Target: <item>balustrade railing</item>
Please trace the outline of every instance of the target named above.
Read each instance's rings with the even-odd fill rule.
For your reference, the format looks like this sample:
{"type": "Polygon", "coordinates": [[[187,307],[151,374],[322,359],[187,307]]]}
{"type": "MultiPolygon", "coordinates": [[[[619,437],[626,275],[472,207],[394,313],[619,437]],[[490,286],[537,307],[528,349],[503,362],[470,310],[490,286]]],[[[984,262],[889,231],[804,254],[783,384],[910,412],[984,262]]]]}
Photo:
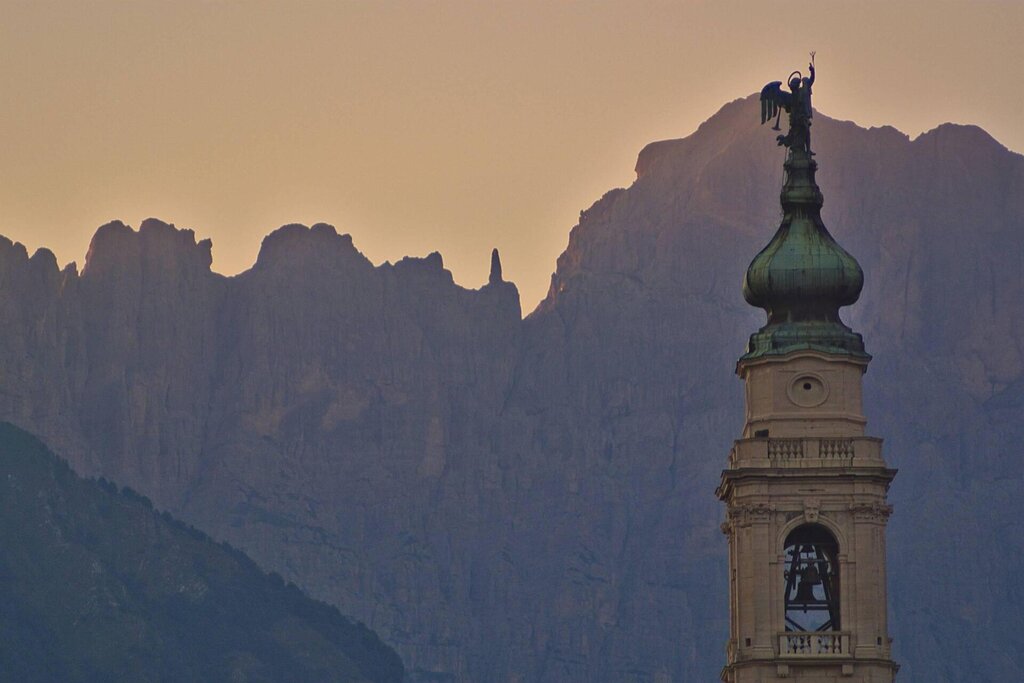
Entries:
{"type": "Polygon", "coordinates": [[[849,656],[849,634],[841,632],[787,632],[779,634],[779,651],[781,656],[804,657],[830,657],[849,656]]]}
{"type": "Polygon", "coordinates": [[[773,460],[781,460],[798,459],[804,457],[804,439],[768,439],[768,457],[773,460]]]}
{"type": "Polygon", "coordinates": [[[881,461],[881,440],[869,437],[823,438],[808,437],[802,438],[760,438],[742,439],[736,442],[730,460],[734,463],[748,463],[759,465],[766,459],[771,466],[782,467],[833,466],[846,467],[859,463],[872,464],[881,461]]]}
{"type": "Polygon", "coordinates": [[[853,458],[855,454],[854,444],[852,439],[821,439],[819,442],[819,457],[823,459],[833,459],[848,460],[853,458]]]}

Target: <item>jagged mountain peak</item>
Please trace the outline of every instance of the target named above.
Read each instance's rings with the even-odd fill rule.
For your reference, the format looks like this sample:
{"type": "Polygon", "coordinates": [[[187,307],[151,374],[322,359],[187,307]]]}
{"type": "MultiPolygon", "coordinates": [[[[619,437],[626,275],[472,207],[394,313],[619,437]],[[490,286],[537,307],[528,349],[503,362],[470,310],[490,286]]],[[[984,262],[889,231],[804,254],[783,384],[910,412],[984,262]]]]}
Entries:
{"type": "MultiPolygon", "coordinates": [[[[650,285],[660,279],[653,271],[666,270],[661,284],[682,287],[684,292],[700,284],[687,285],[686,270],[698,264],[664,245],[688,243],[691,250],[729,234],[742,239],[751,257],[774,234],[779,218],[778,193],[782,183],[784,149],[776,145],[775,134],[768,124],[760,125],[759,97],[752,95],[729,102],[687,137],[653,142],[642,149],[636,163],[637,180],[627,189],[610,191],[582,214],[579,223],[571,230],[568,248],[559,258],[551,289],[538,310],[544,310],[581,275],[588,272],[617,272],[650,285]],[[622,224],[638,204],[647,206],[658,219],[622,224]]],[[[909,184],[912,192],[929,196],[952,193],[957,186],[970,188],[957,210],[966,214],[985,202],[1024,203],[1011,186],[1024,178],[1024,157],[1008,150],[979,127],[945,124],[914,139],[891,126],[868,128],[815,111],[811,138],[820,164],[818,179],[825,196],[824,217],[830,229],[842,236],[844,224],[830,222],[832,215],[847,215],[853,210],[842,190],[854,190],[862,199],[887,195],[895,185],[909,184]]],[[[884,228],[884,216],[856,228],[853,243],[884,228]]],[[[902,221],[902,208],[890,217],[902,221]]]]}
{"type": "Polygon", "coordinates": [[[272,270],[285,270],[289,271],[310,269],[349,270],[364,272],[374,266],[355,246],[350,234],[339,234],[333,225],[318,222],[310,227],[298,223],[285,225],[273,231],[264,238],[253,271],[272,270]]]}
{"type": "Polygon", "coordinates": [[[451,272],[444,267],[443,257],[440,252],[434,251],[424,257],[407,256],[392,264],[386,263],[381,266],[383,270],[393,272],[397,277],[410,284],[414,282],[422,283],[433,282],[445,285],[456,286],[451,272]]]}
{"type": "Polygon", "coordinates": [[[914,143],[924,145],[928,144],[956,146],[968,146],[992,149],[998,151],[1010,151],[980,126],[947,122],[927,131],[922,133],[913,140],[914,143]]]}
{"type": "Polygon", "coordinates": [[[83,277],[103,276],[127,269],[136,269],[143,260],[149,265],[160,270],[167,271],[182,269],[198,272],[211,273],[212,257],[212,240],[206,239],[196,242],[194,230],[177,228],[172,224],[153,218],[146,218],[137,231],[120,220],[111,221],[97,229],[90,243],[82,273],[83,277]]]}
{"type": "Polygon", "coordinates": [[[61,276],[56,258],[52,251],[44,247],[39,248],[30,257],[25,246],[19,242],[14,242],[0,235],[0,286],[6,285],[8,289],[19,289],[22,282],[33,290],[32,297],[35,302],[50,295],[59,287],[61,276]]]}

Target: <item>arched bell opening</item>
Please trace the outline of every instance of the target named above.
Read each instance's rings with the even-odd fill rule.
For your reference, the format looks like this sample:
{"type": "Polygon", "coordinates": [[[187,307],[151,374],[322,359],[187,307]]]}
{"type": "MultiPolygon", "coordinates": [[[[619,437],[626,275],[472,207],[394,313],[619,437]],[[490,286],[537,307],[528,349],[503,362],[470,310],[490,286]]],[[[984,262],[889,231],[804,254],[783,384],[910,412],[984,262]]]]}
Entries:
{"type": "Polygon", "coordinates": [[[840,577],[838,557],[839,547],[835,537],[823,526],[816,524],[805,524],[798,527],[787,535],[784,546],[785,567],[784,572],[785,631],[819,632],[840,630],[840,577]]]}

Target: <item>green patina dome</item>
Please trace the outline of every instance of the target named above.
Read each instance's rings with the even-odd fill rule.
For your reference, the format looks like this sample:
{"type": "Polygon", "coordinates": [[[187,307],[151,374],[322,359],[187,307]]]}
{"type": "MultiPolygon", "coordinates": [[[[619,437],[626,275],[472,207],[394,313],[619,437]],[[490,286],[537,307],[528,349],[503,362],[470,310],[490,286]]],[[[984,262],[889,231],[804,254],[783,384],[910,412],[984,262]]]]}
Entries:
{"type": "Polygon", "coordinates": [[[747,302],[767,311],[767,324],[751,336],[747,351],[741,361],[805,349],[866,358],[862,337],[843,324],[839,316],[839,308],[856,303],[863,285],[863,273],[857,261],[834,240],[825,227],[820,216],[823,198],[814,178],[817,165],[808,152],[792,148],[785,163],[786,177],[781,196],[784,218],[773,239],[752,261],[745,274],[742,292],[747,302]]]}

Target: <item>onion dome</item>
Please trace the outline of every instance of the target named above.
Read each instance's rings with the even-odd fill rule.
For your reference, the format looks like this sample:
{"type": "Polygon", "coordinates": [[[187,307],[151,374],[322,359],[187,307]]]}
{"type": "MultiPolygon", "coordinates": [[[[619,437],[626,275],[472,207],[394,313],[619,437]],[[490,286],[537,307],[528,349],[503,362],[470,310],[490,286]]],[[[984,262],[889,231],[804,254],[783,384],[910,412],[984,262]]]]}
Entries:
{"type": "Polygon", "coordinates": [[[863,285],[863,273],[857,261],[836,242],[824,226],[820,214],[824,199],[814,179],[817,166],[809,151],[802,148],[791,148],[785,163],[786,177],[781,195],[783,220],[773,239],[752,261],[744,277],[743,294],[747,302],[766,311],[768,323],[751,337],[744,360],[808,349],[835,354],[867,357],[861,336],[841,322],[839,308],[856,303],[863,285]]]}

